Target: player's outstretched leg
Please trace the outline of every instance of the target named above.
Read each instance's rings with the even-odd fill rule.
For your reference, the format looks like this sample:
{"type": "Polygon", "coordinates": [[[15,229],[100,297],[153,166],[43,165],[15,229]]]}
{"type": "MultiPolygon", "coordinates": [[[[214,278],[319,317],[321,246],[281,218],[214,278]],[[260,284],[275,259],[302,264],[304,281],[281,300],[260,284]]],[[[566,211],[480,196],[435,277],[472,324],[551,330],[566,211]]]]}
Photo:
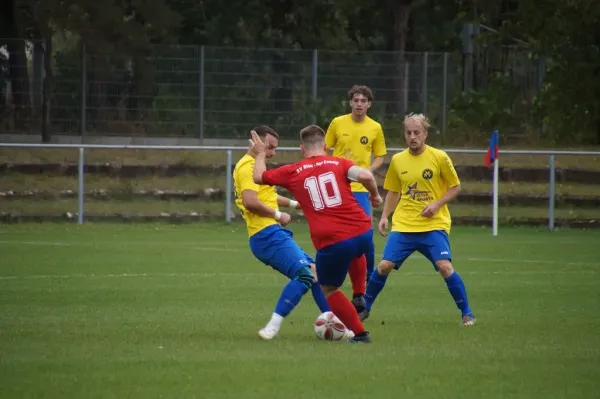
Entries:
{"type": "Polygon", "coordinates": [[[294,277],[284,288],[276,305],[275,310],[266,326],[258,332],[259,336],[265,340],[270,340],[276,337],[279,332],[283,319],[297,306],[304,294],[306,294],[313,284],[313,275],[308,267],[301,267],[296,272],[294,277]]]}
{"type": "Polygon", "coordinates": [[[440,260],[436,262],[436,266],[446,283],[448,289],[458,308],[461,312],[462,322],[464,326],[471,326],[475,324],[476,320],[470,308],[464,283],[460,275],[454,270],[450,261],[448,260],[440,260]]]}
{"type": "Polygon", "coordinates": [[[366,304],[365,311],[359,314],[361,320],[363,321],[369,317],[372,306],[377,297],[383,289],[389,275],[394,268],[395,264],[390,261],[382,260],[378,267],[372,272],[371,277],[367,286],[365,297],[366,304]]]}
{"type": "Polygon", "coordinates": [[[311,287],[311,291],[313,298],[319,309],[321,313],[331,311],[331,309],[321,288],[321,287],[316,278],[316,268],[314,262],[311,266],[311,271],[313,275],[313,283],[311,287]]]}
{"type": "Polygon", "coordinates": [[[367,261],[365,255],[361,255],[361,256],[352,260],[349,267],[348,272],[351,282],[353,294],[352,303],[358,313],[365,311],[365,301],[364,296],[366,287],[367,273],[367,261]]]}
{"type": "Polygon", "coordinates": [[[349,329],[354,333],[354,337],[350,338],[347,342],[354,343],[370,343],[371,339],[369,333],[365,329],[358,315],[351,302],[337,287],[331,286],[322,286],[322,289],[325,293],[328,302],[333,312],[345,325],[349,329]]]}

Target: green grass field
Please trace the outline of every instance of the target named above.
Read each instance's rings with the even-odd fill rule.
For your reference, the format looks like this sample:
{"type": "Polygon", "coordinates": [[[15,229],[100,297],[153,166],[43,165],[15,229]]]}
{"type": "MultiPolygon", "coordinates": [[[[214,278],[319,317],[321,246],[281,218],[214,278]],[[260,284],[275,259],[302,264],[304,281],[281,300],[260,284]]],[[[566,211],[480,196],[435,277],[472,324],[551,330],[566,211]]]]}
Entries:
{"type": "MultiPolygon", "coordinates": [[[[113,215],[119,213],[134,215],[158,215],[162,213],[183,213],[188,214],[194,212],[201,214],[221,215],[225,219],[225,201],[191,200],[156,200],[152,198],[146,199],[142,198],[133,200],[110,200],[110,201],[87,199],[84,205],[84,214],[102,214],[113,215]]],[[[16,199],[12,200],[0,201],[0,212],[20,214],[59,215],[69,212],[76,214],[78,207],[77,199],[34,200],[28,199],[16,199]]],[[[509,206],[499,205],[499,223],[507,223],[530,218],[548,218],[548,207],[536,206],[509,206]]],[[[570,206],[555,208],[555,218],[572,221],[577,220],[600,220],[600,208],[581,208],[570,206]]],[[[475,205],[459,203],[450,204],[451,215],[455,217],[469,217],[492,218],[492,205],[475,205]]],[[[239,218],[239,211],[235,204],[231,204],[235,217],[239,218]]],[[[296,211],[284,208],[281,209],[295,215],[296,211]]],[[[377,217],[381,214],[379,209],[374,212],[377,217]]]]}
{"type": "MultiPolygon", "coordinates": [[[[265,343],[255,333],[265,323],[286,280],[254,259],[248,249],[244,225],[201,224],[173,226],[164,224],[85,224],[21,224],[0,226],[0,398],[44,397],[49,398],[338,398],[592,398],[600,391],[600,262],[597,254],[600,232],[580,230],[547,231],[525,228],[504,228],[496,238],[486,228],[455,228],[451,236],[455,268],[463,275],[478,322],[472,329],[460,326],[459,315],[444,284],[424,258],[414,254],[390,279],[366,324],[375,342],[368,346],[316,340],[311,326],[319,311],[307,296],[285,323],[277,340],[265,343]]],[[[298,242],[313,253],[305,225],[293,225],[298,242]]],[[[377,238],[377,252],[383,249],[383,239],[377,238]]]]}

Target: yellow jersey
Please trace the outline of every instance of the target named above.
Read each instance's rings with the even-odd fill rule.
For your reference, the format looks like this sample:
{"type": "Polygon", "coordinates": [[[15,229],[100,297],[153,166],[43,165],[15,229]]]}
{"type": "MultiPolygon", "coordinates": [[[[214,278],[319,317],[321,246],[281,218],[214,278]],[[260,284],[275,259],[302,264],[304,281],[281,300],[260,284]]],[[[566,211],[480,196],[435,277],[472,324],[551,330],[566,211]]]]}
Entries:
{"type": "MultiPolygon", "coordinates": [[[[353,121],[350,114],[334,118],[328,128],[325,139],[327,148],[333,148],[333,156],[352,160],[358,167],[369,168],[371,165],[371,156],[380,157],[385,156],[387,152],[382,128],[380,124],[367,116],[363,122],[358,123],[353,121]]],[[[351,182],[351,188],[353,192],[367,192],[368,190],[361,184],[357,182],[351,182]]]]}
{"type": "Polygon", "coordinates": [[[234,169],[233,174],[235,201],[242,214],[247,226],[248,233],[250,237],[267,227],[278,223],[274,218],[261,216],[248,211],[243,205],[242,198],[243,191],[247,190],[256,191],[259,200],[267,206],[272,208],[278,211],[277,194],[275,187],[271,186],[255,184],[253,180],[253,174],[255,159],[251,156],[246,154],[239,160],[234,169]]]}
{"type": "Polygon", "coordinates": [[[447,204],[443,205],[433,217],[429,218],[420,215],[425,206],[441,198],[446,192],[448,188],[459,185],[460,181],[451,160],[445,152],[426,145],[425,151],[421,154],[416,156],[405,150],[393,156],[385,178],[384,189],[401,193],[400,200],[394,212],[392,222],[392,231],[409,233],[414,232],[424,232],[438,230],[444,230],[449,234],[451,225],[451,219],[447,204]]]}

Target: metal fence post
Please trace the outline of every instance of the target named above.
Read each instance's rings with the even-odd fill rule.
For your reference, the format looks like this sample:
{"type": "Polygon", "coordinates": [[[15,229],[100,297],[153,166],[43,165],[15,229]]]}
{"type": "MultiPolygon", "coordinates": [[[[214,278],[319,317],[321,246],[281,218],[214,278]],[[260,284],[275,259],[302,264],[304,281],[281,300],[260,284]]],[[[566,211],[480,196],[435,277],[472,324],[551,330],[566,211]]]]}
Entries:
{"type": "Polygon", "coordinates": [[[232,190],[233,186],[232,177],[232,151],[227,149],[226,177],[226,190],[225,188],[226,196],[226,205],[225,209],[226,217],[225,216],[226,223],[231,223],[232,206],[231,201],[232,203],[232,190]]]}
{"type": "Polygon", "coordinates": [[[556,178],[556,169],[555,171],[556,155],[550,155],[549,162],[549,193],[548,198],[549,202],[548,215],[548,227],[550,231],[554,230],[555,220],[555,198],[556,186],[555,182],[556,178]]]}
{"type": "Polygon", "coordinates": [[[84,155],[84,148],[80,147],[79,149],[78,164],[78,224],[83,224],[84,216],[84,155]]]}
{"type": "Polygon", "coordinates": [[[198,122],[199,126],[199,137],[202,142],[204,139],[204,118],[205,120],[204,111],[205,89],[204,85],[205,75],[205,50],[204,45],[200,45],[199,68],[199,118],[198,122]]]}
{"type": "Polygon", "coordinates": [[[86,54],[86,48],[85,43],[82,43],[81,65],[81,101],[80,105],[81,109],[80,121],[81,125],[80,127],[81,141],[83,144],[83,139],[86,133],[86,108],[87,82],[87,77],[86,54]]]}
{"type": "Polygon", "coordinates": [[[312,90],[311,94],[312,108],[312,124],[317,124],[317,117],[316,113],[317,107],[317,102],[318,80],[318,50],[314,49],[312,53],[312,80],[311,84],[312,90]]]}
{"type": "Polygon", "coordinates": [[[441,119],[441,131],[443,139],[445,139],[446,128],[447,114],[447,93],[448,75],[447,77],[448,71],[448,54],[446,51],[443,56],[443,81],[441,119]]]}
{"type": "Polygon", "coordinates": [[[428,84],[427,80],[428,74],[428,52],[424,52],[423,55],[423,60],[422,83],[422,113],[426,113],[427,111],[427,88],[428,84]]]}

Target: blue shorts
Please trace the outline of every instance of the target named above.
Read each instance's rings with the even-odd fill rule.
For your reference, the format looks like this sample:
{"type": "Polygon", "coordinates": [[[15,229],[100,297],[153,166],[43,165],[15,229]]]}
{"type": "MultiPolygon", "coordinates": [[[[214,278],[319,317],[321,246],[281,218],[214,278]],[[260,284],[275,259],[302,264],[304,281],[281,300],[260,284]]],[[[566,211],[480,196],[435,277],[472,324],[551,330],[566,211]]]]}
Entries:
{"type": "Polygon", "coordinates": [[[386,260],[395,263],[395,269],[399,269],[402,264],[413,252],[418,251],[433,263],[435,269],[437,270],[436,261],[444,259],[451,260],[451,253],[448,235],[445,231],[441,230],[429,231],[431,232],[413,233],[390,232],[383,251],[382,260],[386,260]]]}
{"type": "Polygon", "coordinates": [[[373,230],[370,230],[360,235],[331,245],[317,251],[316,258],[317,279],[321,285],[328,285],[338,287],[342,285],[346,277],[351,261],[355,258],[374,251],[373,246],[373,230]]]}
{"type": "Polygon", "coordinates": [[[297,271],[304,267],[310,267],[310,264],[314,262],[313,258],[301,249],[293,239],[293,234],[291,231],[284,229],[279,225],[271,225],[250,237],[249,242],[251,251],[257,259],[291,279],[295,278],[297,271]]]}
{"type": "Polygon", "coordinates": [[[368,192],[353,192],[353,194],[358,203],[368,216],[372,216],[372,212],[371,205],[368,192]]]}

